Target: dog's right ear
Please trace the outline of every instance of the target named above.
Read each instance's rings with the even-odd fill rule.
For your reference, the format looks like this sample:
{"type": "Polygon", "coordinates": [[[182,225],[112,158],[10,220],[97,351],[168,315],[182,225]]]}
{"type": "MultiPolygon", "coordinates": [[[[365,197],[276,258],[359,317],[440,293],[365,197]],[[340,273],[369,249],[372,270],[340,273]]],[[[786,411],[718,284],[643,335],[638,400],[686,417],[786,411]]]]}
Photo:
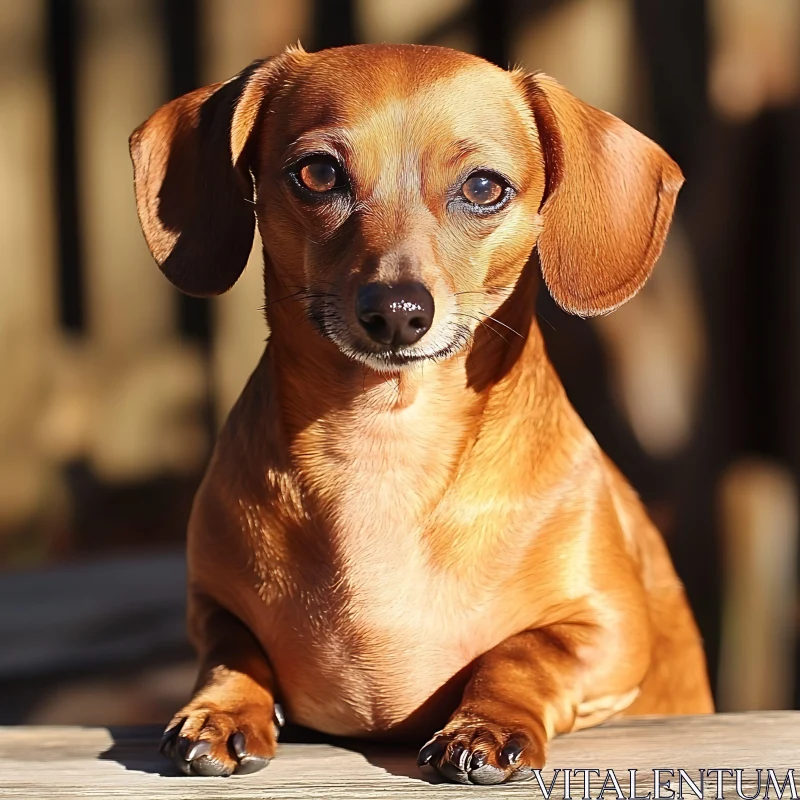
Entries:
{"type": "Polygon", "coordinates": [[[130,152],[134,167],[135,194],[140,222],[150,251],[167,278],[185,293],[196,296],[222,294],[234,284],[243,271],[252,246],[255,223],[254,190],[250,167],[250,141],[263,107],[268,103],[270,91],[284,75],[293,61],[306,55],[299,49],[291,49],[272,59],[257,61],[229,81],[198,89],[161,107],[130,136],[130,152]]]}

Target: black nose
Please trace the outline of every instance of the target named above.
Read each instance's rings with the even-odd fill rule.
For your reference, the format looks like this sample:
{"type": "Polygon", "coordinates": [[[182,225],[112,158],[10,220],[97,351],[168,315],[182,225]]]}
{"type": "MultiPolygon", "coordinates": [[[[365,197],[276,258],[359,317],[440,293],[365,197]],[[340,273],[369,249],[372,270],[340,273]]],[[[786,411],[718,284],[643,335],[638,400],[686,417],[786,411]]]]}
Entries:
{"type": "Polygon", "coordinates": [[[380,344],[395,347],[412,344],[421,338],[430,327],[434,313],[434,302],[430,292],[419,282],[410,282],[393,285],[377,282],[372,282],[360,288],[357,295],[356,312],[360,323],[372,340],[380,344]]]}

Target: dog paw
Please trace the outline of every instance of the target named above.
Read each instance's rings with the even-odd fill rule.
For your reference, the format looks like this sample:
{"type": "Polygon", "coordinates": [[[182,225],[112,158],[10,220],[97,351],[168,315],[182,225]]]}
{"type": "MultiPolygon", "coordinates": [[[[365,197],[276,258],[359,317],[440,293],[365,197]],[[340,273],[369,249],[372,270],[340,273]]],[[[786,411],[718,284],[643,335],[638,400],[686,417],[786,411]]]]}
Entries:
{"type": "Polygon", "coordinates": [[[191,703],[172,719],[161,738],[160,752],[173,762],[178,769],[186,775],[215,776],[246,775],[267,767],[275,753],[279,733],[284,721],[281,707],[276,703],[273,710],[251,707],[240,710],[225,710],[209,704],[191,703]]]}
{"type": "Polygon", "coordinates": [[[533,774],[532,770],[543,766],[545,754],[544,744],[538,736],[520,731],[507,731],[499,726],[488,723],[477,723],[465,725],[448,726],[433,737],[420,751],[418,757],[419,766],[432,768],[449,781],[464,784],[476,784],[487,785],[530,779],[533,774]]]}

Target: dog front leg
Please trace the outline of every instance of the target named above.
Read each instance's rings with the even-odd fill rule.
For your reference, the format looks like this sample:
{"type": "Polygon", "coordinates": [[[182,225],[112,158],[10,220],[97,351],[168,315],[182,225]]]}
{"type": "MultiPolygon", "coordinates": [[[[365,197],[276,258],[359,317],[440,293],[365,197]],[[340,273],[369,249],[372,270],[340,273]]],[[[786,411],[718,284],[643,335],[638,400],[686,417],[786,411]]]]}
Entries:
{"type": "Polygon", "coordinates": [[[201,659],[200,669],[192,700],[172,718],[162,738],[161,750],[184,773],[193,775],[222,776],[255,772],[266,766],[275,754],[279,730],[283,720],[281,709],[274,702],[274,677],[266,656],[249,629],[238,619],[212,601],[202,597],[191,597],[190,602],[190,628],[201,659]]]}
{"type": "Polygon", "coordinates": [[[527,631],[511,637],[477,659],[459,706],[445,727],[420,750],[418,764],[432,767],[448,780],[461,783],[493,784],[530,778],[534,769],[544,765],[547,740],[554,735],[597,723],[628,706],[636,697],[639,685],[647,668],[646,648],[637,648],[629,656],[612,646],[599,647],[608,634],[593,624],[564,623],[527,631]]]}

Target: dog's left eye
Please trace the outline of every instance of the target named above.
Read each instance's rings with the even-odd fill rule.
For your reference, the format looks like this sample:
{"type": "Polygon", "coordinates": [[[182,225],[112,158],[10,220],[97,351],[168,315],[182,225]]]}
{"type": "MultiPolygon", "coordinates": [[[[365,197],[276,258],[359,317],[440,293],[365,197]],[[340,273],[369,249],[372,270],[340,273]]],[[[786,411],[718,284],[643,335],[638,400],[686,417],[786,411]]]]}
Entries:
{"type": "Polygon", "coordinates": [[[295,173],[297,179],[304,188],[315,193],[322,194],[345,185],[346,181],[342,169],[336,160],[329,157],[319,156],[304,160],[298,167],[295,173]]]}
{"type": "Polygon", "coordinates": [[[461,188],[461,194],[472,205],[480,207],[490,207],[502,200],[508,187],[503,179],[491,173],[485,172],[478,172],[470,176],[463,184],[461,188]]]}

